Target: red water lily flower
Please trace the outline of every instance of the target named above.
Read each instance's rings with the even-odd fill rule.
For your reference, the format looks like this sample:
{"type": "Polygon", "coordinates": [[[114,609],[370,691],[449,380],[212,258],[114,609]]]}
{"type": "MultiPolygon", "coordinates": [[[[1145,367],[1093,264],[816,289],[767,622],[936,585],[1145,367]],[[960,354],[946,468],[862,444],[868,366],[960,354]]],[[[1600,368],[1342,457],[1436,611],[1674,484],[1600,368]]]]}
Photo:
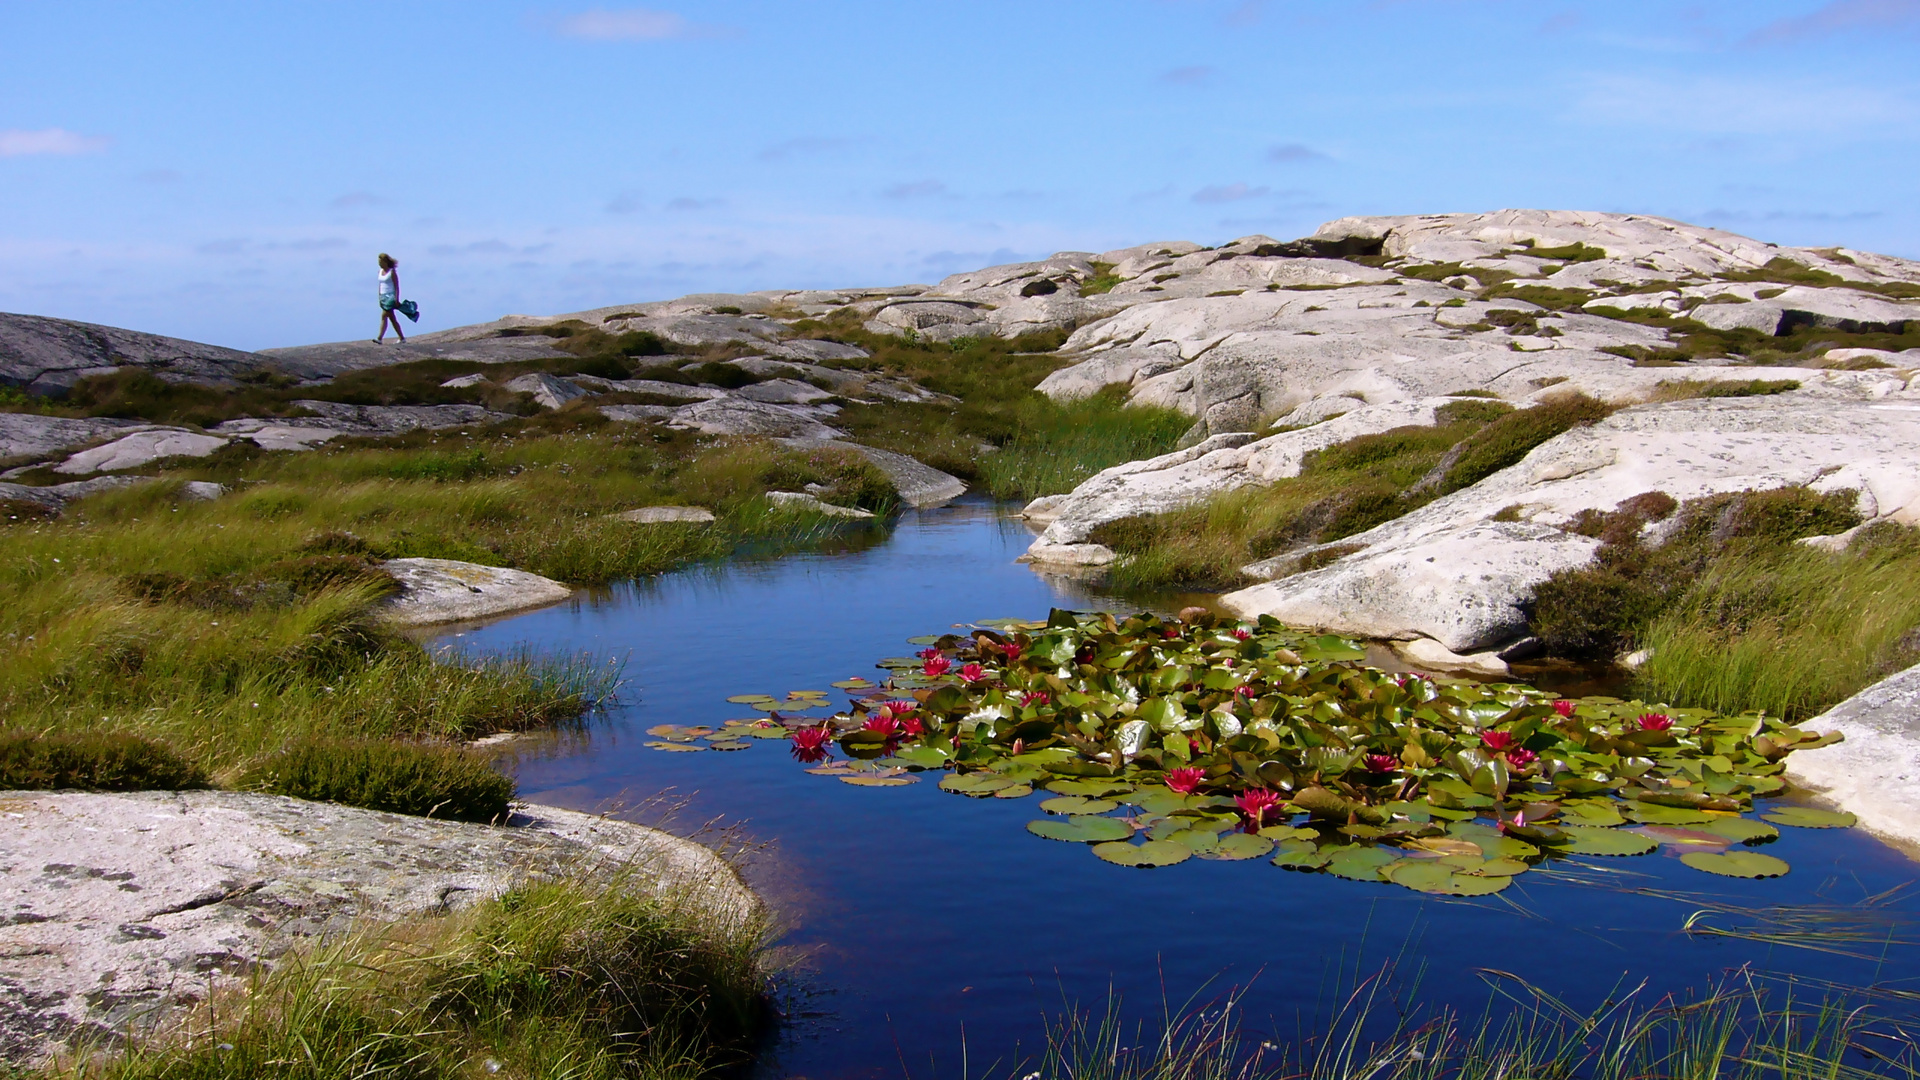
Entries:
{"type": "Polygon", "coordinates": [[[923,673],[928,677],[937,677],[943,675],[951,669],[952,663],[950,659],[936,652],[933,656],[926,658],[923,663],[923,673]]]}
{"type": "Polygon", "coordinates": [[[1674,725],[1671,717],[1665,714],[1657,713],[1647,713],[1638,717],[1637,722],[1640,728],[1645,731],[1667,731],[1674,725]]]}
{"type": "Polygon", "coordinates": [[[868,718],[862,725],[864,730],[878,734],[890,739],[898,736],[902,730],[902,723],[889,713],[883,713],[868,718]]]}
{"type": "Polygon", "coordinates": [[[1232,636],[1238,640],[1243,641],[1249,640],[1252,635],[1246,628],[1235,628],[1232,632],[1232,636]]]}
{"type": "Polygon", "coordinates": [[[888,700],[880,705],[879,711],[897,718],[916,711],[919,703],[915,701],[906,699],[888,700]]]}
{"type": "Polygon", "coordinates": [[[1033,691],[1025,693],[1021,696],[1020,703],[1022,707],[1032,707],[1043,706],[1051,703],[1050,693],[1043,691],[1033,691]]]}
{"type": "Polygon", "coordinates": [[[1512,733],[1495,731],[1481,733],[1480,738],[1487,750],[1497,753],[1508,750],[1516,744],[1512,733]]]}
{"type": "Polygon", "coordinates": [[[940,650],[936,647],[928,647],[919,651],[916,656],[924,660],[931,659],[942,655],[940,650]]]}
{"type": "Polygon", "coordinates": [[[961,679],[970,682],[976,682],[983,681],[986,677],[986,672],[982,665],[976,662],[971,662],[962,666],[959,672],[961,679]]]}
{"type": "Polygon", "coordinates": [[[826,725],[818,727],[807,727],[794,730],[790,737],[792,755],[801,762],[811,764],[824,760],[830,755],[831,731],[826,725]]]}
{"type": "Polygon", "coordinates": [[[1180,637],[1179,631],[1175,628],[1171,627],[1167,627],[1162,629],[1162,638],[1170,640],[1180,637]]]}
{"type": "Polygon", "coordinates": [[[1365,755],[1365,765],[1369,771],[1379,773],[1390,773],[1397,770],[1401,764],[1400,760],[1391,754],[1375,753],[1365,755]]]}
{"type": "Polygon", "coordinates": [[[1269,789],[1250,789],[1237,796],[1235,800],[1237,807],[1247,818],[1250,825],[1257,827],[1263,824],[1268,816],[1272,815],[1276,812],[1282,801],[1279,795],[1269,789]]]}
{"type": "Polygon", "coordinates": [[[1018,661],[1023,653],[1023,646],[1017,643],[1009,641],[999,646],[1001,652],[1009,663],[1018,661]]]}
{"type": "Polygon", "coordinates": [[[1235,687],[1233,694],[1248,698],[1250,699],[1256,692],[1253,686],[1249,684],[1245,684],[1235,687]]]}
{"type": "Polygon", "coordinates": [[[899,718],[900,731],[902,735],[909,737],[918,737],[925,733],[925,728],[918,714],[909,713],[899,718]]]}
{"type": "Polygon", "coordinates": [[[1537,759],[1537,755],[1533,752],[1522,747],[1515,747],[1505,752],[1505,757],[1510,767],[1523,769],[1534,763],[1537,759]]]}
{"type": "Polygon", "coordinates": [[[1164,781],[1168,788],[1180,794],[1191,794],[1198,789],[1205,776],[1204,770],[1194,767],[1181,767],[1167,771],[1164,781]]]}
{"type": "Polygon", "coordinates": [[[1423,673],[1410,671],[1394,675],[1394,680],[1397,685],[1404,687],[1409,682],[1420,682],[1427,681],[1431,678],[1423,673]]]}
{"type": "Polygon", "coordinates": [[[1570,700],[1562,699],[1552,702],[1552,709],[1563,718],[1572,718],[1575,711],[1576,703],[1570,700]]]}

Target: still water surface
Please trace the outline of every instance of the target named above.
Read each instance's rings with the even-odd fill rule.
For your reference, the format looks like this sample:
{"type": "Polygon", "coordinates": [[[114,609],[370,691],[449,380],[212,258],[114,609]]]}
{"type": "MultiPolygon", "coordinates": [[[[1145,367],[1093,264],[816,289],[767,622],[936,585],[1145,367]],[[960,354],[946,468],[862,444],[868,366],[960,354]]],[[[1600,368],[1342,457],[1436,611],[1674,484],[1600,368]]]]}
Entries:
{"type": "MultiPolygon", "coordinates": [[[[516,770],[525,799],[649,820],[648,800],[665,790],[684,802],[674,820],[683,830],[713,820],[766,847],[751,857],[748,875],[781,912],[784,951],[800,958],[782,997],[789,1016],[754,1073],[762,1077],[958,1076],[964,1045],[972,1076],[1033,1049],[1064,999],[1102,1008],[1111,988],[1144,1016],[1199,992],[1203,1001],[1240,988],[1249,1029],[1287,1039],[1327,1010],[1334,988],[1397,958],[1403,975],[1418,971],[1423,1002],[1451,1001],[1476,1012],[1488,999],[1482,969],[1509,971],[1590,1009],[1619,984],[1648,983],[1648,994],[1702,987],[1741,965],[1853,985],[1876,983],[1920,991],[1915,863],[1857,831],[1788,829],[1766,849],[1794,867],[1784,879],[1736,882],[1693,871],[1667,855],[1578,860],[1575,872],[1528,872],[1500,896],[1456,901],[1249,862],[1194,861],[1153,871],[1101,863],[1081,845],[1044,841],[1025,832],[1039,800],[976,800],[943,793],[931,781],[900,788],[860,788],[804,773],[776,741],[740,752],[662,753],[644,747],[652,724],[713,724],[750,713],[723,700],[730,694],[815,689],[856,674],[879,679],[872,661],[909,652],[904,639],[987,617],[1044,617],[1048,608],[1177,608],[1182,598],[1123,598],[1036,574],[1014,560],[1032,539],[1025,527],[982,501],[908,514],[890,531],[841,550],[688,569],[440,639],[465,650],[584,652],[625,662],[622,694],[589,733],[523,749],[516,770]],[[1690,914],[1715,904],[1774,910],[1775,921],[1819,914],[1854,928],[1856,940],[1820,950],[1682,931],[1690,914]]],[[[1764,914],[1708,916],[1707,926],[1762,927],[1764,914]]]]}

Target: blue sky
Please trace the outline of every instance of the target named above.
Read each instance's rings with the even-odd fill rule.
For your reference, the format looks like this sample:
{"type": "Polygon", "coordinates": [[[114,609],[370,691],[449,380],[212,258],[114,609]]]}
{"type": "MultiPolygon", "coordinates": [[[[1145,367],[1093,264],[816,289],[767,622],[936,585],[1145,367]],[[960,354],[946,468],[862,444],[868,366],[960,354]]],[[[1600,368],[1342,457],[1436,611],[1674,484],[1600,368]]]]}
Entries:
{"type": "Polygon", "coordinates": [[[3,0],[0,28],[0,310],[65,316],[250,348],[372,335],[374,253],[392,251],[429,327],[714,291],[923,282],[990,263],[1175,238],[1214,243],[1255,232],[1291,239],[1338,215],[1551,207],[1658,213],[1793,244],[1839,244],[1920,258],[1920,0],[1743,0],[1720,3],[1524,0],[1236,0],[711,2],[637,7],[474,0],[138,3],[3,0]]]}

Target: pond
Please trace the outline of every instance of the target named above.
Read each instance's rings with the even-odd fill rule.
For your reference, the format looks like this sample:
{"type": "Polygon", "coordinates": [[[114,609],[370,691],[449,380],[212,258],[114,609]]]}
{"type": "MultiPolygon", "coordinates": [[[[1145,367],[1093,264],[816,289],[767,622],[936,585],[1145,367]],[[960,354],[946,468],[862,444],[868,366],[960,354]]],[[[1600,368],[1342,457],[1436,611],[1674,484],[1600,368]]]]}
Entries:
{"type": "Polygon", "coordinates": [[[974,1075],[1038,1046],[1045,1016],[1072,1002],[1099,1009],[1115,991],[1141,1016],[1239,990],[1249,1033],[1288,1039],[1326,1015],[1338,989],[1397,960],[1402,977],[1418,976],[1420,1001],[1480,1010],[1489,998],[1483,970],[1510,972],[1584,1009],[1644,980],[1649,995],[1705,987],[1741,965],[1845,985],[1916,987],[1914,863],[1858,830],[1790,829],[1764,849],[1793,865],[1786,877],[1751,881],[1709,877],[1664,853],[1631,859],[1585,859],[1525,874],[1499,896],[1453,899],[1277,868],[1266,861],[1192,861],[1155,871],[1119,867],[1027,833],[1038,799],[965,799],[927,784],[862,788],[804,772],[778,740],[739,752],[663,753],[645,747],[654,724],[714,724],[751,714],[726,696],[814,688],[851,676],[884,677],[873,661],[912,650],[904,639],[987,618],[1045,617],[1048,608],[1173,611],[1193,597],[1119,597],[1015,563],[1032,534],[990,502],[915,512],[833,551],[692,568],[438,639],[463,650],[584,652],[625,662],[626,686],[589,733],[523,745],[516,767],[523,798],[648,820],[658,792],[683,801],[676,824],[735,825],[742,840],[768,845],[752,856],[748,875],[782,914],[785,950],[800,958],[785,987],[789,1017],[754,1072],[758,1077],[861,1077],[957,1073],[964,1051],[974,1075]]]}

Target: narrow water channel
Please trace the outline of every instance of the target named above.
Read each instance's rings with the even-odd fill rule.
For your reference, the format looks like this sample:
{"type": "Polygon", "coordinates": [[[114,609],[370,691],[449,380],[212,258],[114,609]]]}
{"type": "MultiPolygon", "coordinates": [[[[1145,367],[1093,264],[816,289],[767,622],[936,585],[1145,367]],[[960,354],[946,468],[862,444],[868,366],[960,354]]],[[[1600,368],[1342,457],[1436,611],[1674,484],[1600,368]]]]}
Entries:
{"type": "Polygon", "coordinates": [[[1141,1017],[1239,989],[1249,1031],[1288,1040],[1328,1011],[1337,988],[1396,959],[1423,1001],[1456,1003],[1474,1014],[1489,1000],[1485,969],[1512,972],[1586,1009],[1645,979],[1648,995],[1706,986],[1739,966],[1850,985],[1882,984],[1920,991],[1915,863],[1858,831],[1789,829],[1765,850],[1792,863],[1787,877],[1753,882],[1710,877],[1665,854],[1625,859],[1589,858],[1526,874],[1500,896],[1457,901],[1250,862],[1190,862],[1159,870],[1124,869],[1097,860],[1081,845],[1040,840],[1025,831],[1039,800],[964,799],[924,782],[900,788],[859,788],[803,772],[777,741],[739,752],[663,753],[644,747],[653,724],[713,724],[750,713],[723,700],[730,694],[815,689],[856,674],[878,678],[873,661],[908,651],[905,638],[984,618],[1044,616],[1048,608],[1177,608],[1184,597],[1119,597],[1037,574],[1014,561],[1031,539],[1024,526],[983,501],[906,514],[891,530],[841,550],[692,568],[439,639],[462,650],[583,652],[624,661],[627,684],[589,734],[523,745],[516,767],[523,798],[648,820],[658,792],[683,801],[676,823],[734,825],[741,839],[767,846],[750,856],[749,876],[781,913],[783,953],[796,959],[782,998],[789,1015],[754,1072],[759,1077],[961,1076],[996,1075],[1040,1044],[1043,1018],[1071,1000],[1099,1009],[1117,991],[1141,1017]],[[1735,936],[1681,929],[1697,911],[1696,927],[1736,932],[1735,936]]]}

